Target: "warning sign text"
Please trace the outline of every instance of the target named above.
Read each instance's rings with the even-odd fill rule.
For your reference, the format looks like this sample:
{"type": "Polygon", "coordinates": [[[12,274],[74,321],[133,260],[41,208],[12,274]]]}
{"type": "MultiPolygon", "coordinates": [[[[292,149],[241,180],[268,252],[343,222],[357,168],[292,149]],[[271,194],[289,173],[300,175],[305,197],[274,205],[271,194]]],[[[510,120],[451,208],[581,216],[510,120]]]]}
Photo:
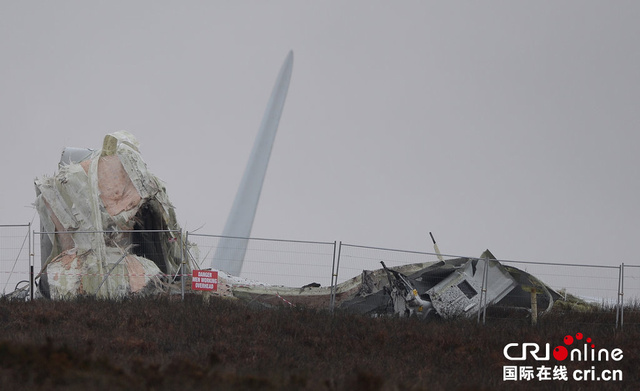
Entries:
{"type": "Polygon", "coordinates": [[[192,290],[199,290],[216,291],[218,282],[218,271],[197,270],[193,270],[192,285],[192,290]]]}

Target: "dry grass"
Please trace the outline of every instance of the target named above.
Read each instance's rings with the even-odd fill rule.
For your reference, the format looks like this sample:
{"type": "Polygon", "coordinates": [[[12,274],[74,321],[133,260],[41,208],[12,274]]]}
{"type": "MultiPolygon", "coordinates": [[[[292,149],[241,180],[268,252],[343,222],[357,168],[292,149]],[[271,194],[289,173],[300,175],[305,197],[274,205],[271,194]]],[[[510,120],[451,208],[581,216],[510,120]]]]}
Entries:
{"type": "MultiPolygon", "coordinates": [[[[374,390],[379,389],[511,389],[517,384],[502,381],[502,366],[513,365],[503,357],[503,348],[509,342],[531,342],[559,344],[565,335],[580,332],[591,337],[601,347],[624,349],[624,360],[613,364],[624,372],[624,381],[616,383],[590,382],[517,382],[518,389],[639,389],[638,353],[640,349],[640,312],[636,308],[625,313],[625,331],[615,331],[615,310],[584,312],[562,311],[542,318],[537,328],[529,326],[521,313],[492,313],[485,326],[469,320],[420,322],[414,319],[372,318],[338,312],[332,315],[324,311],[293,308],[266,310],[251,309],[237,301],[216,299],[205,305],[199,296],[188,296],[184,302],[167,299],[138,299],[119,302],[84,299],[69,301],[0,302],[0,389],[42,390],[46,389],[91,390],[137,389],[141,390],[246,389],[374,390]]],[[[518,365],[537,365],[528,361],[518,365]]]]}

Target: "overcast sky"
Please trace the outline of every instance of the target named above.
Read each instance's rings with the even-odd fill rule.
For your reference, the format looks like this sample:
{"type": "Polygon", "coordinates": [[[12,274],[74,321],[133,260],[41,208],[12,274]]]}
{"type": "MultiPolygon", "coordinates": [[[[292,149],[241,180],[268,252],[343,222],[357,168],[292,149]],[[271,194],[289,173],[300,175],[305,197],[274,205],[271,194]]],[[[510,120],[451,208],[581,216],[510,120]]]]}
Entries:
{"type": "Polygon", "coordinates": [[[617,265],[621,262],[639,264],[640,201],[640,3],[634,1],[492,2],[264,1],[99,1],[1,1],[0,6],[0,95],[1,163],[0,224],[25,224],[34,218],[34,178],[55,173],[63,146],[100,148],[106,133],[125,129],[137,136],[148,168],[165,182],[182,228],[210,234],[221,234],[279,68],[289,50],[294,50],[293,75],[253,229],[253,237],[325,241],[432,252],[428,233],[432,230],[444,254],[478,256],[487,247],[501,259],[617,265]]]}

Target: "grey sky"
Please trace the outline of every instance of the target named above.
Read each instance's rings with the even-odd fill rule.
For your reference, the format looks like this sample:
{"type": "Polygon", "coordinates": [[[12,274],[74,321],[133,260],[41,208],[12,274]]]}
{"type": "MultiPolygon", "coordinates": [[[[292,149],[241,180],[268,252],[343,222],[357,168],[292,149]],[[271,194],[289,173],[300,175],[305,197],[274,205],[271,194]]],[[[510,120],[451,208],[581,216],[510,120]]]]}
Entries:
{"type": "Polygon", "coordinates": [[[2,189],[0,195],[0,224],[25,223],[33,219],[34,177],[54,173],[63,146],[100,148],[104,134],[123,129],[136,135],[150,170],[164,180],[182,226],[189,231],[205,225],[199,233],[221,234],[275,78],[289,49],[295,52],[293,76],[253,230],[254,237],[330,241],[432,252],[428,231],[433,231],[444,253],[476,256],[489,247],[498,258],[597,264],[640,263],[636,243],[640,225],[639,143],[640,139],[640,5],[636,2],[369,2],[166,2],[4,1],[0,3],[0,80],[2,189]]]}

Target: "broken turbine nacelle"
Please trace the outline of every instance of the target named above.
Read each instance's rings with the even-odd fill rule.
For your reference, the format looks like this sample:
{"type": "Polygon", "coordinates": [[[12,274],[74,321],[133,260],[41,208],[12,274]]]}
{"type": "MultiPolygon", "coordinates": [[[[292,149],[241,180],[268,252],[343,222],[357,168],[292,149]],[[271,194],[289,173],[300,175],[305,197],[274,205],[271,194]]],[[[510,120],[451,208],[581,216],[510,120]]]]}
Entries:
{"type": "Polygon", "coordinates": [[[41,237],[42,263],[39,290],[43,296],[55,299],[62,299],[85,295],[107,298],[121,298],[127,295],[156,293],[164,290],[163,279],[165,275],[178,273],[182,257],[182,246],[179,227],[176,221],[174,209],[169,200],[163,183],[149,171],[139,152],[137,139],[129,133],[122,131],[105,136],[102,150],[64,148],[58,172],[52,177],[36,178],[36,207],[39,214],[43,233],[41,237]]]}
{"type": "MultiPolygon", "coordinates": [[[[388,276],[389,284],[385,289],[393,306],[393,313],[401,317],[416,316],[420,318],[425,318],[433,311],[443,318],[469,317],[476,315],[487,307],[498,303],[516,288],[520,286],[508,270],[497,261],[485,258],[480,259],[460,259],[461,263],[454,265],[443,261],[437,262],[424,270],[409,277],[401,273],[388,269],[382,261],[381,263],[388,276]],[[447,268],[451,271],[445,272],[447,268]]],[[[553,300],[549,292],[549,309],[552,304],[553,300]]]]}

